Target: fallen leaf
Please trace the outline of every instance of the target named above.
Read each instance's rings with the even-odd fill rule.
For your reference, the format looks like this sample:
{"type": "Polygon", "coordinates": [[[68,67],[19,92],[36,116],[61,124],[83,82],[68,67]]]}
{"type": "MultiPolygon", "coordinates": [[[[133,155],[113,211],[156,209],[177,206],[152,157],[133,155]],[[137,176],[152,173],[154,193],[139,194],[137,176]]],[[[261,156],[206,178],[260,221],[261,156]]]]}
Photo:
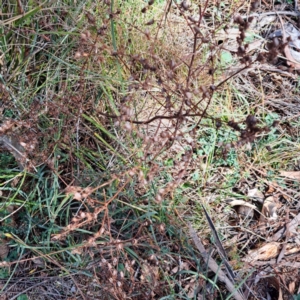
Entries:
{"type": "Polygon", "coordinates": [[[254,210],[257,210],[256,206],[252,204],[245,202],[247,201],[239,200],[233,200],[228,203],[233,207],[236,206],[238,206],[236,210],[237,214],[241,216],[243,218],[252,218],[254,215],[254,210]]]}
{"type": "Polygon", "coordinates": [[[246,206],[252,209],[256,209],[256,206],[252,204],[245,202],[247,201],[241,200],[233,200],[227,203],[230,204],[232,206],[246,206]]]}
{"type": "Polygon", "coordinates": [[[242,260],[247,262],[251,262],[259,260],[268,260],[277,256],[279,252],[280,243],[276,242],[272,242],[266,244],[260,248],[259,249],[251,250],[249,251],[248,255],[244,258],[242,260]]]}
{"type": "Polygon", "coordinates": [[[249,189],[248,192],[248,197],[250,198],[254,198],[252,199],[258,201],[262,203],[264,198],[265,198],[263,193],[256,188],[252,189],[249,189]]]}
{"type": "Polygon", "coordinates": [[[300,65],[296,63],[300,63],[300,56],[298,51],[296,51],[300,49],[300,42],[299,37],[300,33],[299,30],[290,23],[286,23],[284,27],[285,32],[287,37],[290,36],[291,40],[289,43],[289,48],[288,46],[291,56],[291,57],[294,61],[294,63],[298,68],[300,65]]]}
{"type": "Polygon", "coordinates": [[[285,255],[290,255],[296,253],[300,251],[300,247],[298,245],[292,244],[288,244],[286,248],[285,255]]]}
{"type": "Polygon", "coordinates": [[[284,177],[288,177],[287,178],[296,180],[300,181],[300,171],[280,171],[280,175],[284,177]]]}
{"type": "Polygon", "coordinates": [[[256,25],[255,29],[257,30],[261,30],[264,26],[268,25],[273,24],[274,21],[275,23],[276,17],[275,15],[267,15],[269,16],[264,16],[259,18],[256,25]]]}
{"type": "Polygon", "coordinates": [[[272,182],[272,184],[271,182],[268,186],[268,190],[266,191],[266,195],[268,195],[273,193],[277,190],[274,188],[278,185],[277,184],[272,182]]]}
{"type": "Polygon", "coordinates": [[[293,294],[294,294],[296,285],[295,282],[296,281],[292,281],[291,283],[290,281],[288,288],[290,293],[293,294]]]}
{"type": "Polygon", "coordinates": [[[276,210],[277,212],[277,205],[274,197],[272,196],[270,196],[266,198],[263,204],[262,210],[262,214],[269,219],[274,220],[276,220],[278,217],[276,210]]]}
{"type": "Polygon", "coordinates": [[[45,262],[42,258],[38,257],[36,257],[32,259],[33,263],[37,266],[42,268],[45,267],[45,262]]]}

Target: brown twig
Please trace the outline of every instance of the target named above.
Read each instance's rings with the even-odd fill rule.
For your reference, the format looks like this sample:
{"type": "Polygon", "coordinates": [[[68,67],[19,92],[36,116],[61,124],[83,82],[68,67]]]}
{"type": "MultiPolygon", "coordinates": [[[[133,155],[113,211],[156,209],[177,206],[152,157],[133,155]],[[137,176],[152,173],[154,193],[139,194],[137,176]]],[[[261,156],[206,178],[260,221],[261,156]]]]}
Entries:
{"type": "Polygon", "coordinates": [[[244,16],[241,18],[246,19],[247,19],[251,17],[257,17],[259,18],[272,15],[287,15],[297,17],[299,17],[299,13],[295,12],[287,11],[274,11],[276,12],[271,12],[259,13],[261,14],[257,13],[254,13],[247,16],[244,16]]]}

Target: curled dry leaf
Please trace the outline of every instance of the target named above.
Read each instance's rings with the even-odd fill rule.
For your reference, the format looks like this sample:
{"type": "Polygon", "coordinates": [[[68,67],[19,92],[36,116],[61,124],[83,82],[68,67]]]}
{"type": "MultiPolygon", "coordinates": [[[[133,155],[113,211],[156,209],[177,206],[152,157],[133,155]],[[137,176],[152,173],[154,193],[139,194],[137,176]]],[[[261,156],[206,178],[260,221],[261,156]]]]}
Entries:
{"type": "Polygon", "coordinates": [[[243,261],[250,262],[256,261],[259,260],[268,260],[272,258],[275,258],[278,254],[280,249],[280,243],[276,242],[270,242],[272,243],[268,243],[261,247],[261,248],[253,250],[250,250],[248,254],[244,259],[243,257],[243,261]]]}
{"type": "Polygon", "coordinates": [[[256,206],[252,204],[245,202],[247,201],[239,200],[233,200],[228,203],[233,207],[236,206],[238,206],[237,211],[237,213],[243,217],[250,217],[252,218],[254,214],[253,210],[257,210],[256,206]]]}
{"type": "Polygon", "coordinates": [[[300,43],[299,38],[298,38],[300,34],[299,30],[290,23],[283,24],[283,22],[279,16],[281,23],[282,28],[281,30],[277,30],[270,34],[268,38],[274,38],[281,37],[283,40],[283,42],[286,42],[286,39],[289,38],[288,43],[284,48],[284,53],[288,61],[287,64],[299,70],[300,66],[300,53],[299,55],[300,43]]]}
{"type": "Polygon", "coordinates": [[[275,182],[269,182],[268,185],[268,190],[266,191],[266,195],[270,195],[275,192],[277,187],[278,187],[278,184],[275,182]]]}
{"type": "Polygon", "coordinates": [[[247,201],[239,200],[233,200],[228,203],[232,206],[244,206],[248,207],[252,209],[256,209],[256,206],[252,204],[245,202],[247,201]]]}
{"type": "Polygon", "coordinates": [[[272,196],[265,198],[265,200],[262,209],[262,214],[266,217],[271,220],[275,220],[278,218],[277,211],[277,205],[274,197],[272,196]]]}
{"type": "Polygon", "coordinates": [[[285,255],[289,255],[294,254],[300,252],[300,246],[295,244],[288,244],[285,251],[285,255]]]}
{"type": "Polygon", "coordinates": [[[256,188],[252,189],[249,189],[248,192],[248,196],[249,198],[253,198],[253,200],[255,200],[261,203],[263,203],[264,198],[265,198],[263,193],[256,188]]]}
{"type": "Polygon", "coordinates": [[[288,38],[288,35],[291,39],[291,41],[289,43],[288,51],[289,51],[288,55],[287,55],[285,51],[286,57],[292,60],[292,65],[299,69],[300,65],[300,55],[299,51],[300,47],[300,42],[299,38],[300,34],[299,30],[290,23],[286,23],[284,26],[285,33],[288,38]]]}
{"type": "Polygon", "coordinates": [[[290,293],[293,294],[295,293],[296,284],[295,281],[293,281],[289,283],[288,288],[290,293]]]}
{"type": "Polygon", "coordinates": [[[257,23],[255,25],[255,29],[260,31],[261,29],[262,31],[263,27],[268,26],[274,22],[276,21],[276,15],[268,15],[258,18],[256,22],[255,21],[256,17],[253,22],[253,23],[257,23]]]}
{"type": "Polygon", "coordinates": [[[254,213],[253,209],[246,206],[238,206],[237,213],[243,218],[250,218],[252,219],[254,215],[254,213]]]}

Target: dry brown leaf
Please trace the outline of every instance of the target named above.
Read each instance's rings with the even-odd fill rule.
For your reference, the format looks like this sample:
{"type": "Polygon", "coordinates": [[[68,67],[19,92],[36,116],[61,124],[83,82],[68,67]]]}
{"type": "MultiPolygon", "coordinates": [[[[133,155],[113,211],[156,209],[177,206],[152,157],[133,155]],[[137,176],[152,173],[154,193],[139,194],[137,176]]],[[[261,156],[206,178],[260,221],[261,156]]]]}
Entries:
{"type": "Polygon", "coordinates": [[[261,248],[253,250],[250,250],[248,254],[242,261],[251,262],[259,260],[268,260],[272,258],[275,258],[278,254],[280,249],[280,243],[276,242],[270,242],[272,243],[268,243],[261,247],[261,248]]]}
{"type": "Polygon", "coordinates": [[[241,200],[233,200],[229,202],[228,202],[232,207],[235,206],[244,206],[248,207],[252,209],[256,209],[256,206],[252,204],[245,202],[247,201],[241,200]]]}
{"type": "Polygon", "coordinates": [[[269,181],[265,182],[268,184],[268,190],[266,191],[266,195],[271,194],[275,192],[278,186],[279,185],[275,182],[267,182],[269,181]]]}
{"type": "Polygon", "coordinates": [[[267,218],[272,220],[276,220],[278,218],[277,211],[277,206],[275,198],[272,196],[265,198],[265,200],[262,209],[262,214],[267,218]]]}
{"type": "Polygon", "coordinates": [[[237,210],[238,215],[239,215],[243,218],[253,218],[254,214],[254,213],[253,209],[250,208],[246,206],[239,206],[237,210]]]}
{"type": "Polygon", "coordinates": [[[84,251],[83,247],[79,247],[75,248],[70,252],[75,255],[75,254],[82,255],[83,251],[84,251]]]}
{"type": "Polygon", "coordinates": [[[289,43],[288,47],[285,47],[285,51],[286,57],[290,60],[289,64],[296,68],[300,68],[300,55],[298,51],[292,49],[294,49],[294,48],[298,50],[300,49],[300,43],[299,38],[300,34],[299,30],[290,23],[286,23],[284,26],[285,33],[287,38],[288,36],[292,39],[289,43]]]}
{"type": "Polygon", "coordinates": [[[291,202],[292,198],[286,194],[281,194],[281,195],[287,202],[291,202]]]}
{"type": "Polygon", "coordinates": [[[296,286],[295,281],[291,282],[290,282],[288,286],[289,292],[292,294],[296,293],[295,292],[295,288],[296,286]]]}
{"type": "Polygon", "coordinates": [[[185,286],[184,290],[186,291],[186,292],[189,299],[190,299],[194,298],[198,283],[196,282],[194,278],[185,286]]]}
{"type": "Polygon", "coordinates": [[[273,23],[276,19],[276,15],[268,15],[258,18],[257,22],[255,26],[255,29],[260,31],[264,26],[268,25],[273,24],[273,23]]]}
{"type": "Polygon", "coordinates": [[[254,214],[254,211],[252,210],[257,210],[255,206],[255,205],[245,202],[247,201],[239,200],[233,200],[228,203],[233,207],[235,206],[239,206],[238,207],[236,211],[237,211],[238,215],[242,216],[243,218],[248,217],[252,218],[254,214]]]}
{"type": "Polygon", "coordinates": [[[149,264],[145,263],[144,263],[141,268],[142,273],[141,278],[140,276],[142,282],[151,282],[152,285],[156,286],[160,276],[159,270],[158,266],[150,266],[149,264]]]}
{"type": "Polygon", "coordinates": [[[293,254],[299,252],[300,252],[300,246],[293,244],[288,244],[286,248],[285,255],[288,255],[293,254]]]}
{"type": "Polygon", "coordinates": [[[37,266],[42,268],[45,267],[45,262],[42,258],[38,257],[36,257],[32,259],[33,263],[37,266]]]}
{"type": "Polygon", "coordinates": [[[248,197],[258,201],[261,203],[262,203],[264,198],[265,198],[263,193],[256,188],[252,189],[249,189],[248,192],[248,197]]]}
{"type": "Polygon", "coordinates": [[[181,263],[180,268],[178,267],[180,266],[175,266],[171,271],[172,274],[174,274],[178,272],[178,271],[185,270],[189,270],[189,264],[185,262],[181,263]]]}
{"type": "Polygon", "coordinates": [[[284,177],[288,177],[287,178],[296,180],[300,181],[300,171],[280,171],[280,175],[284,177]]]}

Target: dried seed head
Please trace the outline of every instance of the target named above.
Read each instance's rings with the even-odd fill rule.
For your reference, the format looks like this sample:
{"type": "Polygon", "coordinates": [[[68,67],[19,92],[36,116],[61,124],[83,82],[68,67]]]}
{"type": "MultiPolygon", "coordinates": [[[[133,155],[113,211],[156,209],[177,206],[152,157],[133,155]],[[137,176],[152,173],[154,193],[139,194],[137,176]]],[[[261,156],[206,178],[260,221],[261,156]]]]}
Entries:
{"type": "Polygon", "coordinates": [[[75,59],[79,59],[78,58],[82,57],[82,53],[79,51],[77,51],[74,56],[75,59]]]}
{"type": "Polygon", "coordinates": [[[124,126],[126,131],[128,131],[128,132],[132,131],[132,126],[130,122],[125,122],[124,126]]]}
{"type": "Polygon", "coordinates": [[[90,31],[88,31],[88,29],[85,33],[88,39],[89,37],[90,39],[91,35],[90,31]]]}
{"type": "Polygon", "coordinates": [[[159,228],[160,233],[164,233],[165,231],[165,224],[161,224],[160,223],[159,228]]]}
{"type": "Polygon", "coordinates": [[[94,24],[95,22],[95,18],[90,12],[86,12],[86,16],[88,20],[89,23],[94,24]]]}
{"type": "Polygon", "coordinates": [[[181,2],[181,5],[180,5],[183,10],[188,10],[190,7],[190,3],[186,0],[185,0],[181,2]]]}
{"type": "Polygon", "coordinates": [[[244,25],[245,22],[241,16],[242,15],[238,15],[234,18],[234,22],[240,25],[244,25]]]}
{"type": "Polygon", "coordinates": [[[118,262],[118,260],[115,256],[112,261],[113,265],[116,265],[118,262]]]}
{"type": "Polygon", "coordinates": [[[88,38],[86,34],[85,33],[81,33],[80,36],[81,40],[83,41],[87,41],[88,38]]]}
{"type": "Polygon", "coordinates": [[[149,258],[149,260],[154,261],[152,260],[156,260],[156,256],[153,254],[151,254],[149,258]]]}
{"type": "Polygon", "coordinates": [[[160,136],[163,138],[167,138],[168,136],[168,132],[164,131],[160,133],[160,136]]]}
{"type": "Polygon", "coordinates": [[[158,203],[162,202],[162,197],[158,194],[157,194],[155,199],[158,203]]]}
{"type": "Polygon", "coordinates": [[[116,247],[118,251],[119,250],[122,250],[124,248],[122,243],[120,243],[122,242],[118,243],[116,247]]]}

